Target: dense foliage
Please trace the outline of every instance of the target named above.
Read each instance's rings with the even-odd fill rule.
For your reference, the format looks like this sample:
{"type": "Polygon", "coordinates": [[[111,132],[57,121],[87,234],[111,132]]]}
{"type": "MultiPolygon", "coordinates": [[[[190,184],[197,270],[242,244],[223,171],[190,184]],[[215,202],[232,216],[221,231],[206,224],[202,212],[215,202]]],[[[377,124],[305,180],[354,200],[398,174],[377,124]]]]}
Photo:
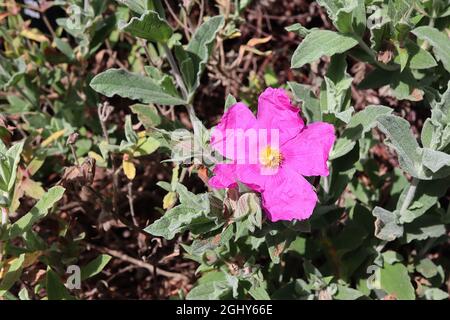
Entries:
{"type": "Polygon", "coordinates": [[[445,0],[319,0],[315,3],[297,1],[307,15],[317,11],[324,21],[281,19],[286,38],[299,44],[293,48],[274,42],[266,31],[244,41],[241,30],[246,24],[244,16],[256,6],[277,6],[272,1],[173,1],[143,0],[41,1],[39,9],[10,0],[0,5],[0,207],[2,211],[0,234],[0,297],[6,299],[71,299],[103,296],[87,291],[90,283],[126,272],[110,266],[121,263],[148,271],[148,277],[134,276],[160,292],[157,278],[171,278],[170,290],[151,297],[191,299],[448,299],[450,199],[450,3],[445,0]],[[223,113],[239,101],[256,108],[258,96],[267,87],[284,87],[300,110],[306,124],[325,122],[334,126],[337,138],[328,159],[329,176],[309,177],[319,200],[310,219],[272,222],[267,218],[260,194],[243,184],[224,190],[211,188],[208,182],[218,161],[210,143],[211,132],[223,113]],[[269,65],[273,51],[288,49],[290,65],[269,65]],[[240,66],[263,63],[262,73],[249,72],[239,79],[240,66]],[[164,260],[183,255],[176,263],[195,262],[186,272],[164,260]],[[39,17],[31,21],[23,9],[33,10],[39,17]],[[126,240],[115,231],[127,232],[126,240]],[[111,239],[118,247],[107,247],[111,239]],[[119,251],[121,241],[128,246],[119,251]]]}

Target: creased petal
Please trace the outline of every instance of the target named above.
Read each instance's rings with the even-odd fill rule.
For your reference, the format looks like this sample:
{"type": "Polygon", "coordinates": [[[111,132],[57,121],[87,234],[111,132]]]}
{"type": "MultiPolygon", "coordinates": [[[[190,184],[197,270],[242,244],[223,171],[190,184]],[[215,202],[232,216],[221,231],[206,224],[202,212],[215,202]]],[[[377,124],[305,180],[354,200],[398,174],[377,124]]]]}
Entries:
{"type": "Polygon", "coordinates": [[[295,220],[304,220],[310,218],[318,200],[317,196],[309,182],[301,175],[289,169],[282,169],[279,174],[272,179],[268,180],[266,184],[266,188],[262,194],[263,201],[263,205],[269,219],[274,222],[281,220],[286,220],[290,221],[295,220]]]}
{"type": "Polygon", "coordinates": [[[283,145],[281,149],[283,157],[283,166],[286,166],[305,176],[328,176],[329,174],[327,163],[330,151],[336,138],[333,126],[327,123],[321,122],[316,122],[306,127],[300,134],[283,145]]]}
{"type": "Polygon", "coordinates": [[[299,114],[300,110],[291,104],[289,96],[286,93],[284,89],[267,88],[260,96],[258,102],[258,114],[257,112],[258,125],[260,128],[271,129],[279,129],[280,145],[297,135],[304,127],[304,123],[299,114]]]}
{"type": "Polygon", "coordinates": [[[266,181],[272,177],[268,175],[263,175],[261,168],[257,163],[252,165],[236,165],[236,175],[238,180],[253,190],[258,192],[262,192],[265,187],[266,181]]]}
{"type": "Polygon", "coordinates": [[[228,109],[224,114],[219,124],[212,130],[211,139],[211,146],[223,156],[232,160],[236,159],[237,149],[237,142],[241,140],[237,134],[241,134],[249,129],[255,128],[256,133],[256,118],[248,107],[242,103],[237,103],[228,109]]]}
{"type": "Polygon", "coordinates": [[[213,170],[214,176],[209,179],[209,185],[212,187],[217,189],[232,188],[237,186],[236,179],[236,164],[217,164],[213,170]]]}

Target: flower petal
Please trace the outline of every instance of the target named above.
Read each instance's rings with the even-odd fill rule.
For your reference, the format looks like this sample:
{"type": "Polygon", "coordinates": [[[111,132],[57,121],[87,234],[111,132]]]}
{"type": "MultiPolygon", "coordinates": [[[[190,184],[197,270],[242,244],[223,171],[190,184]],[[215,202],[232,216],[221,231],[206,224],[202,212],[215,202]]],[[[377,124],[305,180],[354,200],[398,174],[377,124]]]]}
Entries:
{"type": "Polygon", "coordinates": [[[217,164],[213,170],[214,176],[209,179],[209,185],[212,187],[217,189],[232,188],[237,186],[236,179],[236,164],[217,164]]]}
{"type": "Polygon", "coordinates": [[[264,175],[262,170],[259,164],[250,164],[248,165],[236,165],[236,175],[238,180],[243,183],[254,191],[261,192],[264,190],[266,182],[269,179],[273,177],[269,175],[264,175]]]}
{"type": "Polygon", "coordinates": [[[327,162],[330,151],[336,138],[333,126],[327,123],[321,122],[317,122],[307,126],[298,136],[281,146],[281,150],[283,157],[283,166],[286,166],[305,176],[328,176],[329,172],[327,162]]]}
{"type": "Polygon", "coordinates": [[[219,124],[212,130],[211,139],[211,146],[223,156],[232,160],[236,159],[237,149],[237,143],[239,138],[237,129],[241,129],[240,133],[244,132],[249,129],[256,128],[257,123],[255,117],[249,108],[244,103],[237,103],[228,109],[224,114],[219,124]]]}
{"type": "Polygon", "coordinates": [[[318,200],[317,196],[309,182],[302,176],[298,173],[292,170],[284,168],[274,178],[267,181],[266,184],[266,189],[262,192],[263,200],[263,204],[269,219],[274,222],[281,220],[286,220],[290,221],[295,220],[304,220],[310,217],[318,200]]]}
{"type": "Polygon", "coordinates": [[[260,128],[271,129],[279,129],[280,145],[297,135],[304,127],[304,123],[299,114],[300,110],[292,105],[289,97],[283,89],[267,88],[260,96],[258,102],[258,112],[257,114],[258,124],[260,128]]]}

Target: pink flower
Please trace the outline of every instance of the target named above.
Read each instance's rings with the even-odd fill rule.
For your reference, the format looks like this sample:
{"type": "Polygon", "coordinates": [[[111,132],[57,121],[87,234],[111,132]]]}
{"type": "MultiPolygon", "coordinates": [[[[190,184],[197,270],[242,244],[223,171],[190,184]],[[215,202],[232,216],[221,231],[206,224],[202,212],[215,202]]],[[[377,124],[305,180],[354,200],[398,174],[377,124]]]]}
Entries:
{"type": "Polygon", "coordinates": [[[227,110],[220,122],[213,130],[211,138],[211,146],[230,161],[217,164],[213,170],[214,174],[209,183],[213,188],[233,188],[238,180],[255,191],[262,193],[263,205],[270,221],[287,220],[303,220],[310,217],[317,202],[318,198],[312,186],[303,176],[329,176],[327,164],[330,150],[335,141],[334,126],[323,122],[318,122],[305,126],[303,121],[298,115],[299,109],[291,105],[289,98],[283,89],[268,88],[259,96],[257,118],[244,103],[237,103],[227,110]]]}

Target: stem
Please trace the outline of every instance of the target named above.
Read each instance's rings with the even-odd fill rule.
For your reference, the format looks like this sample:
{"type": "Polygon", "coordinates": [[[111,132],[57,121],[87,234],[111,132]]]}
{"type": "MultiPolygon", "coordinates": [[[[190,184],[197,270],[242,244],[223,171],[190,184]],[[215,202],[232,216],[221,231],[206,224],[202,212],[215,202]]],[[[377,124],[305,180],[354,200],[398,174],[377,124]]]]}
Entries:
{"type": "Polygon", "coordinates": [[[355,37],[358,42],[359,46],[371,56],[375,65],[385,70],[390,71],[394,71],[399,69],[399,66],[397,65],[389,65],[382,63],[378,61],[376,56],[373,50],[364,42],[362,38],[358,37],[355,37]]]}
{"type": "Polygon", "coordinates": [[[329,176],[324,176],[323,179],[323,188],[326,194],[327,193],[328,195],[329,191],[329,187],[330,189],[329,182],[329,176]]]}
{"type": "Polygon", "coordinates": [[[135,213],[133,201],[134,197],[133,196],[133,184],[131,180],[128,184],[128,194],[127,196],[129,204],[130,211],[134,225],[138,227],[140,227],[139,226],[138,222],[135,216],[135,213]]]}
{"type": "Polygon", "coordinates": [[[186,101],[188,97],[188,92],[185,85],[181,75],[181,73],[179,69],[175,59],[171,51],[165,42],[162,45],[163,47],[174,75],[176,81],[182,92],[182,96],[186,101]]]}
{"type": "Polygon", "coordinates": [[[414,180],[412,180],[407,193],[404,199],[400,209],[400,214],[402,215],[408,208],[411,204],[414,198],[417,187],[419,180],[415,178],[412,179],[414,180]]]}
{"type": "Polygon", "coordinates": [[[187,100],[186,101],[186,105],[185,106],[188,112],[191,123],[194,125],[195,119],[196,121],[195,111],[191,103],[187,101],[188,99],[188,92],[185,85],[181,75],[181,73],[175,60],[170,49],[168,48],[167,44],[163,43],[162,45],[166,54],[167,57],[176,81],[182,92],[183,99],[187,100]]]}
{"type": "Polygon", "coordinates": [[[105,247],[98,246],[91,243],[88,243],[87,245],[100,252],[108,254],[125,262],[127,262],[137,266],[141,268],[146,269],[152,274],[157,274],[168,278],[172,278],[178,280],[189,281],[189,278],[183,274],[167,271],[147,262],[134,258],[120,251],[112,249],[105,247]]]}
{"type": "Polygon", "coordinates": [[[78,158],[76,154],[76,152],[74,147],[71,143],[69,146],[71,150],[73,156],[75,160],[76,165],[79,167],[80,165],[78,158]]]}
{"type": "Polygon", "coordinates": [[[4,207],[2,207],[1,210],[1,226],[5,226],[7,224],[8,220],[8,209],[4,207]]]}
{"type": "Polygon", "coordinates": [[[44,23],[49,31],[53,38],[56,38],[57,37],[55,32],[53,28],[46,15],[46,13],[43,13],[42,16],[44,23]]]}
{"type": "MultiPolygon", "coordinates": [[[[98,116],[100,121],[103,134],[104,138],[108,145],[110,143],[108,131],[106,125],[108,119],[114,108],[108,104],[108,101],[98,106],[98,116]]],[[[119,216],[118,211],[118,183],[119,185],[118,176],[118,171],[115,160],[114,153],[110,152],[109,154],[112,165],[113,179],[112,184],[113,182],[113,200],[112,198],[113,206],[113,213],[117,216],[119,216]]]]}

